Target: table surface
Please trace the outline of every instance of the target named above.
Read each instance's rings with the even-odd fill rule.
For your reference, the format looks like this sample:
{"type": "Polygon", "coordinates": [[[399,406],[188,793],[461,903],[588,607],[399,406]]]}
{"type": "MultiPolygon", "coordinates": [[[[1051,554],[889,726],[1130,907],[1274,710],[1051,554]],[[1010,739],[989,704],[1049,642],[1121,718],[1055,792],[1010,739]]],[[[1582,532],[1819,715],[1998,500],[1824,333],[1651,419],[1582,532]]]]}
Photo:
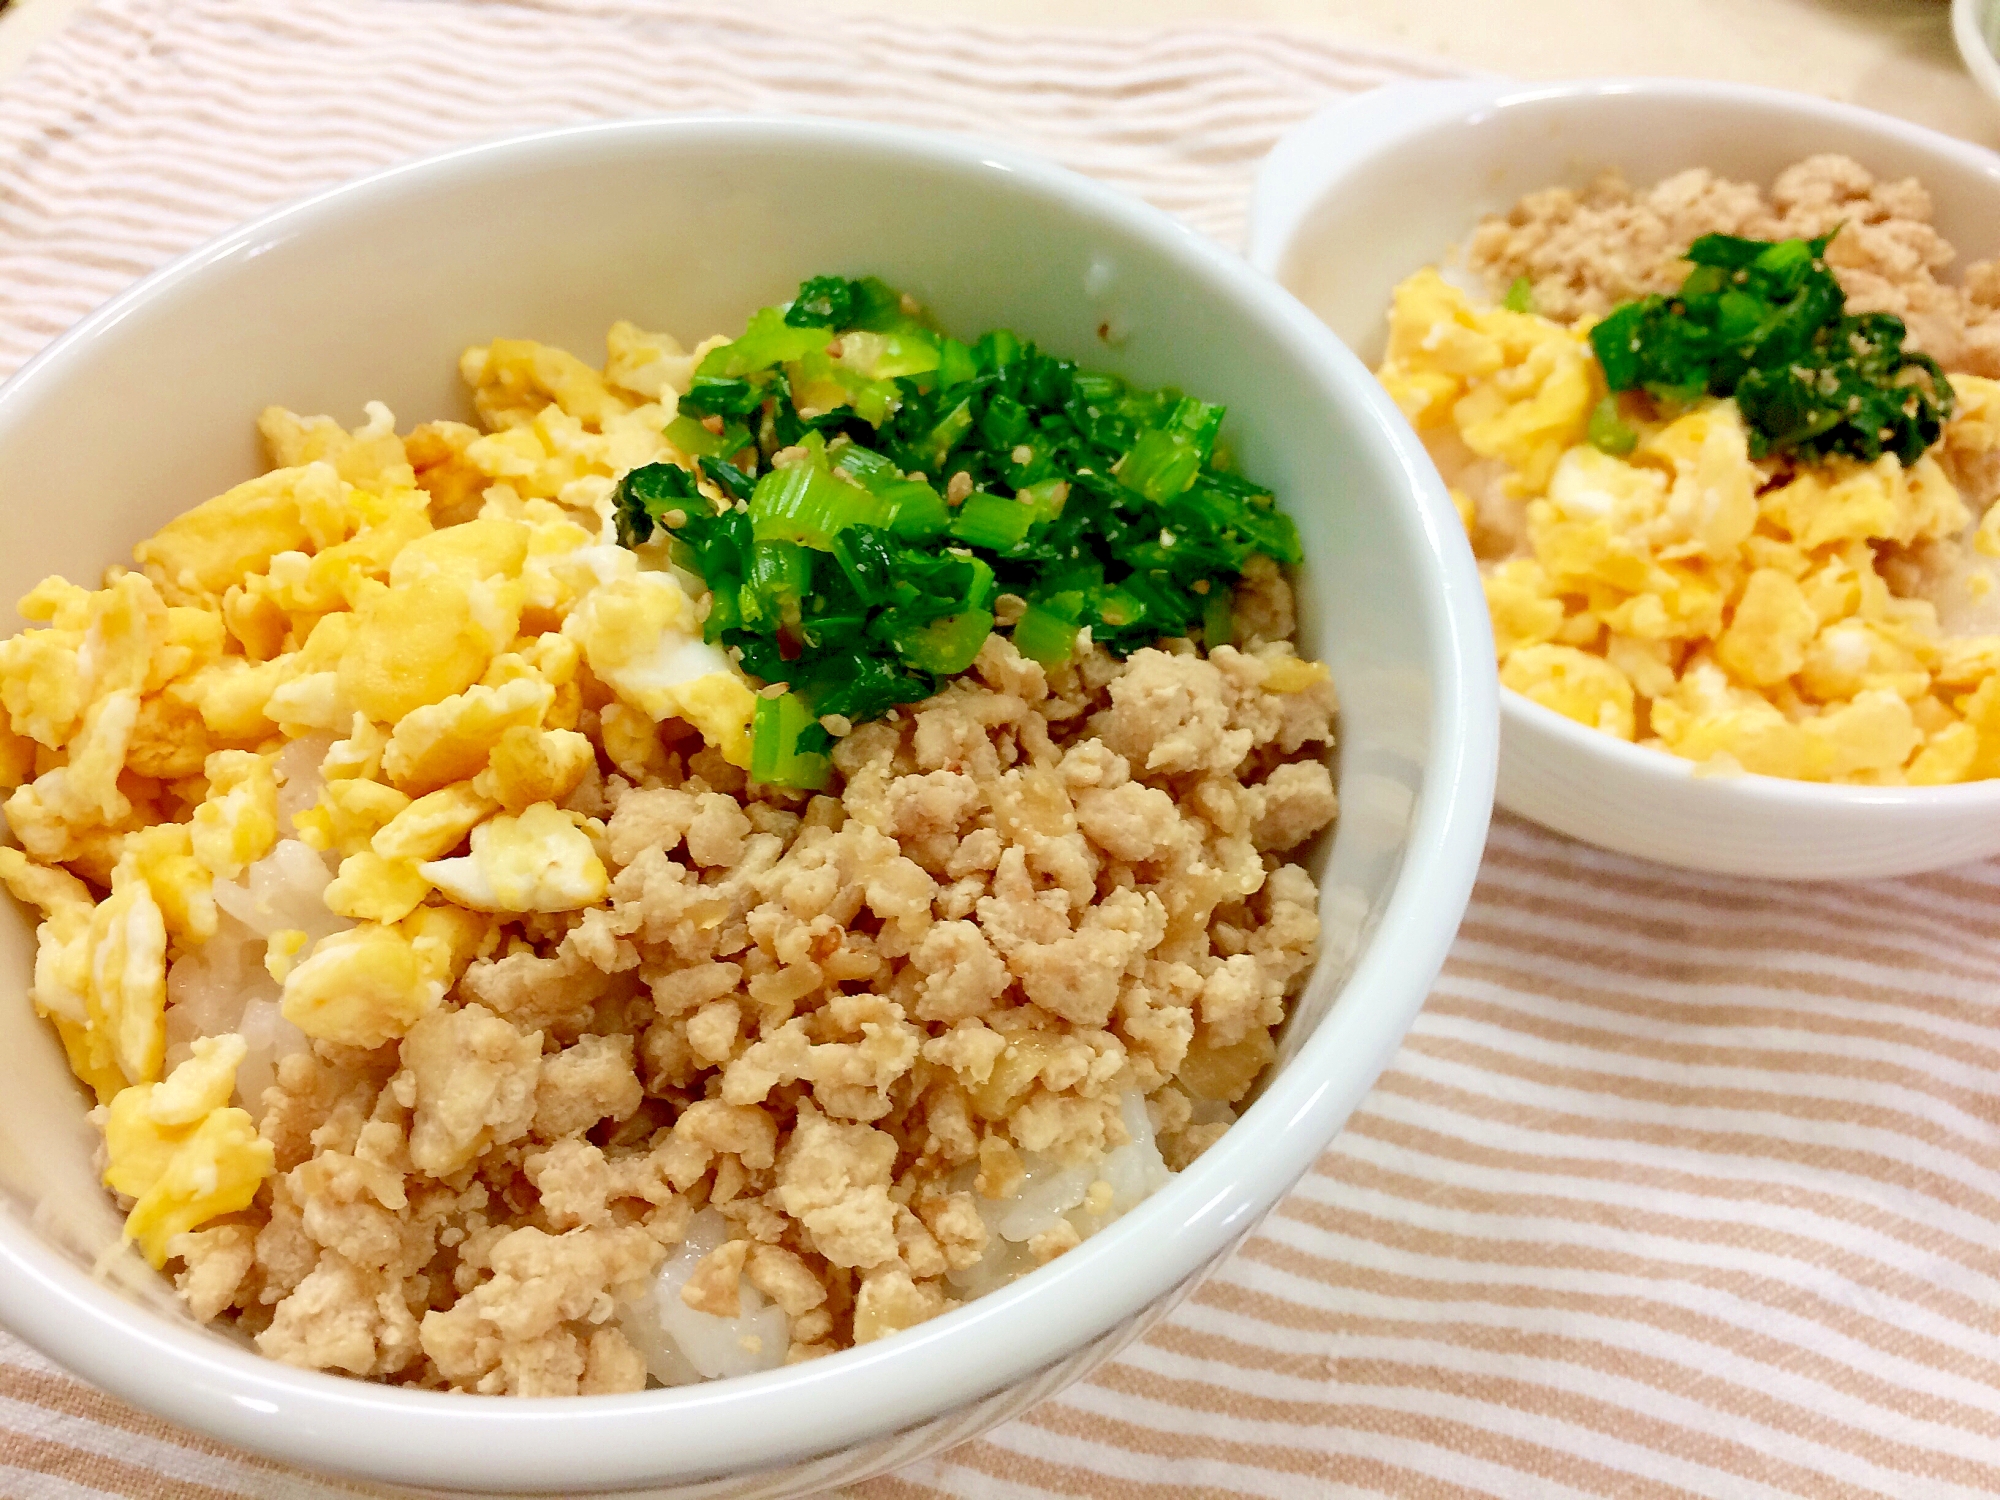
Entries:
{"type": "MultiPolygon", "coordinates": [[[[1435,56],[1464,67],[1535,79],[1623,73],[1694,76],[1795,88],[1874,108],[1989,144],[2000,145],[2000,110],[1967,75],[1953,46],[1947,0],[1505,0],[1093,0],[1085,7],[1068,0],[821,0],[847,12],[998,23],[1143,27],[1173,22],[1218,21],[1308,28],[1356,43],[1435,56]]],[[[0,17],[0,85],[35,43],[62,23],[89,0],[15,0],[0,17]]]]}

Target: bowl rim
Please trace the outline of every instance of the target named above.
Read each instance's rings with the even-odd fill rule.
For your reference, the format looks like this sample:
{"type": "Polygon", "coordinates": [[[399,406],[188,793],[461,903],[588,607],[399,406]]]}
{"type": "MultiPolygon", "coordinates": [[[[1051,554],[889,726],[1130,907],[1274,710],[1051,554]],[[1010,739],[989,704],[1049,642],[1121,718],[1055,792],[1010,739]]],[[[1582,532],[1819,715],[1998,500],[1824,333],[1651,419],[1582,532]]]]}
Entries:
{"type": "MultiPolygon", "coordinates": [[[[1886,785],[1817,782],[1745,771],[1703,770],[1704,764],[1660,748],[1618,738],[1568,717],[1503,684],[1499,695],[1503,727],[1516,724],[1522,730],[1561,741],[1564,753],[1599,756],[1629,775],[1657,777],[1663,782],[1699,781],[1719,799],[1738,799],[1739,805],[1805,811],[1857,808],[1891,808],[1904,812],[1947,806],[1964,810],[2000,803],[2000,778],[1932,786],[1886,785]]],[[[1729,811],[1718,804],[1717,814],[1729,811]]]]}
{"type": "Polygon", "coordinates": [[[1984,25],[1986,6],[1979,0],[1952,0],[1951,19],[1954,42],[1961,58],[1974,79],[1989,97],[2000,101],[2000,59],[1996,57],[1984,25]]]}
{"type": "MultiPolygon", "coordinates": [[[[1327,107],[1287,134],[1260,170],[1248,237],[1252,265],[1275,277],[1302,225],[1344,172],[1419,137],[1479,128],[1500,110],[1558,109],[1574,101],[1614,98],[1733,103],[1847,124],[1981,170],[2000,188],[2000,153],[1912,122],[1854,105],[1766,86],[1686,78],[1610,75],[1552,82],[1493,78],[1412,80],[1357,94],[1327,107]],[[1308,192],[1270,190],[1287,173],[1304,176],[1315,184],[1308,192]],[[1339,135],[1327,128],[1336,119],[1360,127],[1339,135]]],[[[1502,684],[1498,693],[1502,730],[1556,741],[1560,753],[1597,758],[1625,779],[1652,778],[1656,787],[1698,780],[1722,817],[1733,809],[1801,812],[1891,808],[1904,812],[1981,809],[2000,802],[2000,778],[1932,786],[1881,786],[1810,781],[1752,772],[1714,772],[1669,750],[1622,739],[1580,723],[1502,684]]],[[[1954,0],[1954,25],[1978,10],[1980,0],[1954,0]]],[[[1979,51],[2000,97],[2000,64],[1982,45],[1979,51]]]]}
{"type": "Polygon", "coordinates": [[[14,1214],[0,1214],[0,1322],[91,1381],[166,1417],[284,1461],[395,1483],[464,1488],[577,1492],[764,1470],[886,1438],[1021,1381],[1114,1331],[1228,1251],[1306,1170],[1380,1071],[1428,994],[1472,890],[1490,814],[1499,739],[1491,638],[1480,584],[1443,487],[1381,387],[1336,337],[1266,276],[1157,208],[1013,147],[912,129],[775,114],[642,117],[537,130],[454,148],[358,178],[265,213],[185,254],[104,303],[31,359],[0,390],[0,430],[64,377],[68,362],[144,304],[226,279],[234,263],[334,221],[354,204],[392,200],[439,176],[496,174],[634,144],[668,152],[683,144],[864,152],[986,179],[1005,193],[1039,195],[1085,223],[1149,245],[1323,374],[1326,396],[1349,406],[1369,461],[1410,502],[1403,536],[1437,584],[1416,601],[1429,646],[1431,749],[1394,880],[1332,1009],[1245,1115],[1260,1125],[1229,1132],[1186,1174],[1091,1240],[1035,1274],[897,1337],[777,1371],[670,1390],[571,1398],[482,1398],[392,1387],[286,1366],[125,1299],[69,1263],[14,1214]],[[355,1430],[372,1435],[366,1453],[353,1448],[355,1430]]]}

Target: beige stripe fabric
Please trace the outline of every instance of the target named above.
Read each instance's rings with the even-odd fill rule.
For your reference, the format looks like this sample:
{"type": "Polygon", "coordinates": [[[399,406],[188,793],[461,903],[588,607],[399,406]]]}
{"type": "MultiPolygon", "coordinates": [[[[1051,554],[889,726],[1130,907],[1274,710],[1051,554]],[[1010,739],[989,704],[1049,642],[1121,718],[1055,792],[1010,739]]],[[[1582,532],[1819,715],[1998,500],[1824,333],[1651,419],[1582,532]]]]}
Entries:
{"type": "MultiPolygon", "coordinates": [[[[1317,1169],[1254,1239],[1166,1325],[1091,1380],[978,1441],[852,1492],[869,1500],[1347,1496],[1504,1497],[1966,1497],[2000,1493],[2000,1020],[2000,869],[1824,890],[1694,878],[1587,850],[1502,818],[1452,962],[1398,1059],[1317,1169]]],[[[968,28],[612,0],[100,0],[0,91],[0,370],[10,370],[94,304],[174,254],[261,208],[396,160],[511,129],[649,111],[786,110],[908,123],[1008,139],[1139,193],[1226,243],[1238,240],[1253,163],[1283,129],[1335,96],[1441,70],[1304,36],[1225,27],[1124,34],[968,28]]],[[[285,1471],[131,1412],[0,1335],[0,1494],[38,1500],[107,1496],[311,1500],[376,1492],[285,1471]]]]}

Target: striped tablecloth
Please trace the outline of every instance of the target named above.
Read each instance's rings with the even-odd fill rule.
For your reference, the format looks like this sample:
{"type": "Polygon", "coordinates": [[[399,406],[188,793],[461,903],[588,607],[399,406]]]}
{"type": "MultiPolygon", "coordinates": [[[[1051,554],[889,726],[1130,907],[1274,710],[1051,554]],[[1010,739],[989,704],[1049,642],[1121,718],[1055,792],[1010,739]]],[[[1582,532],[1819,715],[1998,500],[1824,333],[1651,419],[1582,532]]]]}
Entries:
{"type": "MultiPolygon", "coordinates": [[[[1093,1379],[984,1439],[855,1492],[872,1500],[926,1497],[1469,1496],[1955,1497],[2000,1491],[2000,1015],[2000,869],[1826,889],[1698,879],[1590,851],[1502,818],[1452,961],[1394,1065],[1296,1195],[1172,1321],[1093,1379]]],[[[1226,243],[1238,239],[1252,165],[1282,129],[1340,93],[1440,70],[1306,36],[1245,29],[1165,29],[1146,34],[963,28],[613,0],[105,0],[44,46],[0,94],[0,368],[10,369],[95,303],[190,244],[267,205],[409,156],[510,129],[643,111],[783,108],[1004,136],[1147,197],[1226,243]]],[[[15,1497],[312,1497],[366,1493],[230,1452],[111,1402],[0,1335],[0,1491],[15,1497]]]]}

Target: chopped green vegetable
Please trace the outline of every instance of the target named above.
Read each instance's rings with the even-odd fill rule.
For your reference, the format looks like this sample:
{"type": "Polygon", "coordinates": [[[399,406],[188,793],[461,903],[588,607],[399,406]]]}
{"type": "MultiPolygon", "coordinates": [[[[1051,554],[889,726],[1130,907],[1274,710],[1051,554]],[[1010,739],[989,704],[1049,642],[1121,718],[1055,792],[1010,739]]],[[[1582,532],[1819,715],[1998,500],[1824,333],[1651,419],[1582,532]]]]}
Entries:
{"type": "Polygon", "coordinates": [[[825,349],[834,332],[829,326],[795,326],[778,308],[766,308],[751,316],[744,334],[733,342],[713,348],[696,368],[697,376],[722,377],[745,377],[825,349]]]}
{"type": "Polygon", "coordinates": [[[687,471],[671,464],[655,464],[632,470],[620,481],[613,498],[618,540],[626,547],[640,546],[649,541],[668,513],[678,509],[684,514],[699,514],[704,505],[687,471]]]}
{"type": "Polygon", "coordinates": [[[755,483],[748,510],[758,540],[785,539],[823,551],[829,548],[835,534],[852,525],[882,526],[890,519],[882,498],[825,470],[804,464],[771,471],[755,483]]]}
{"type": "Polygon", "coordinates": [[[1525,275],[1519,275],[1510,285],[1504,297],[1502,305],[1508,311],[1523,314],[1534,313],[1533,288],[1531,280],[1525,275]]]}
{"type": "Polygon", "coordinates": [[[700,421],[682,414],[667,425],[663,433],[676,450],[692,459],[707,456],[730,457],[749,444],[751,436],[748,428],[740,423],[726,424],[720,432],[713,432],[700,421]]]}
{"type": "Polygon", "coordinates": [[[1622,419],[1616,395],[1606,395],[1594,407],[1589,419],[1587,430],[1588,441],[1602,452],[1617,457],[1623,457],[1632,452],[1638,441],[1639,433],[1622,419]]]}
{"type": "Polygon", "coordinates": [[[1193,483],[1201,463],[1201,456],[1194,443],[1178,432],[1157,429],[1142,433],[1119,466],[1118,477],[1125,487],[1152,501],[1161,502],[1181,494],[1193,483]]]}
{"type": "Polygon", "coordinates": [[[1234,634],[1232,599],[1229,591],[1212,587],[1205,599],[1202,620],[1203,644],[1210,651],[1233,642],[1234,634]]]}
{"type": "Polygon", "coordinates": [[[812,790],[824,788],[830,779],[831,764],[824,751],[828,738],[799,694],[788,691],[774,698],[760,696],[755,705],[752,733],[751,776],[758,781],[812,790]]]}
{"type": "Polygon", "coordinates": [[[697,462],[702,474],[735,500],[749,500],[754,493],[756,482],[751,476],[734,464],[713,456],[702,456],[697,462]]]}
{"type": "Polygon", "coordinates": [[[993,602],[1003,590],[1029,601],[1011,633],[1020,652],[1052,668],[1072,658],[1080,630],[1116,654],[1196,632],[1210,649],[1232,640],[1230,593],[1252,555],[1299,561],[1299,534],[1266,489],[1238,475],[1217,447],[1225,410],[1172,389],[1144,390],[1045,353],[1004,328],[966,344],[929,328],[895,289],[874,278],[814,277],[789,305],[756,313],[741,338],[705,356],[666,436],[706,483],[671,463],[628,473],[617,495],[620,541],[639,546],[673,510],[672,557],[708,584],[707,640],[733,649],[745,672],[788,690],[757,702],[751,774],[759,781],[812,789],[827,783],[831,739],[818,720],[836,714],[858,724],[937,692],[942,680],[967,670],[994,629],[993,602]]]}
{"type": "Polygon", "coordinates": [[[854,304],[853,285],[844,278],[834,277],[814,277],[803,283],[795,300],[785,313],[783,321],[794,326],[837,327],[851,322],[854,304]]]}
{"type": "Polygon", "coordinates": [[[1022,654],[1046,666],[1055,666],[1067,660],[1073,653],[1078,631],[1077,617],[1084,597],[1081,591],[1067,591],[1030,604],[1013,628],[1012,641],[1022,654]]]}
{"type": "Polygon", "coordinates": [[[942,676],[954,675],[968,669],[994,627],[992,611],[982,608],[939,618],[895,631],[890,638],[901,658],[915,668],[942,676]]]}
{"type": "Polygon", "coordinates": [[[1674,297],[1653,295],[1618,308],[1591,329],[1591,340],[1612,392],[1641,388],[1662,400],[1681,402],[1706,394],[1735,398],[1746,422],[1753,457],[1784,451],[1819,458],[1840,452],[1868,462],[1889,451],[1908,466],[1937,441],[1955,406],[1951,386],[1934,359],[1902,348],[1907,329],[1900,319],[1888,314],[1847,315],[1841,288],[1822,257],[1832,233],[1813,240],[1760,241],[1715,234],[1696,239],[1686,256],[1695,265],[1674,297]]]}
{"type": "Polygon", "coordinates": [[[949,528],[952,536],[971,545],[1005,553],[1021,542],[1038,517],[1032,505],[986,493],[977,493],[967,498],[949,528]]]}

